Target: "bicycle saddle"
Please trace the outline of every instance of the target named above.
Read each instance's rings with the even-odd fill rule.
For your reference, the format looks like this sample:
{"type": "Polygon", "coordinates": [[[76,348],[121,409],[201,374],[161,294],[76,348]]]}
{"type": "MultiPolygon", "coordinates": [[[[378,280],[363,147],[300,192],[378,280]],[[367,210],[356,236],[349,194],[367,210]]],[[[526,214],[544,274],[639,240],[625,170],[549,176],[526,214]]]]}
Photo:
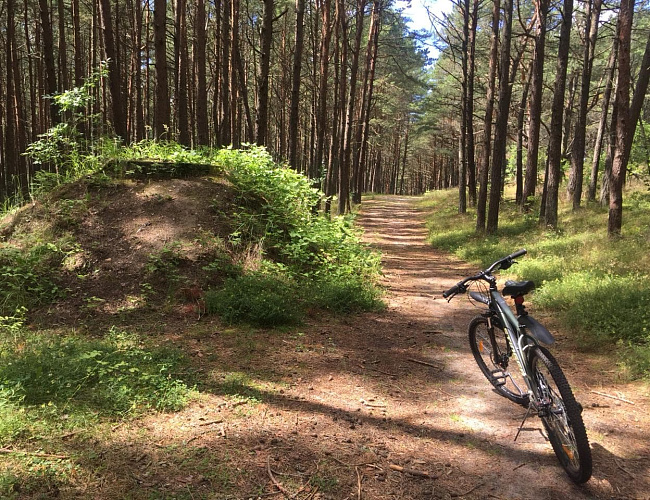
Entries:
{"type": "Polygon", "coordinates": [[[505,282],[505,284],[501,294],[513,297],[525,294],[535,289],[535,285],[534,282],[529,280],[525,281],[513,281],[509,280],[505,282]]]}

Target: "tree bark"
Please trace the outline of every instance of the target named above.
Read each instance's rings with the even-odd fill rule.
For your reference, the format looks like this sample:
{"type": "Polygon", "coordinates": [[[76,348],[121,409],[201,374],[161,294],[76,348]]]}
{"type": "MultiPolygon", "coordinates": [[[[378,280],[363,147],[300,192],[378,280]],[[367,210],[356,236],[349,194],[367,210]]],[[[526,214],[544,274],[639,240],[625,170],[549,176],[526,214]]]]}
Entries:
{"type": "MultiPolygon", "coordinates": [[[[45,48],[43,51],[43,57],[45,65],[45,75],[46,91],[48,95],[52,96],[56,94],[58,90],[57,85],[56,73],[54,61],[54,55],[51,49],[54,45],[53,33],[50,10],[48,0],[39,0],[39,10],[41,21],[42,36],[43,38],[42,43],[45,48]]],[[[50,115],[51,123],[55,124],[59,123],[60,119],[57,108],[53,100],[50,100],[50,115]]]]}
{"type": "Polygon", "coordinates": [[[272,39],[272,29],[274,14],[274,0],[262,0],[264,5],[262,26],[261,43],[260,69],[259,80],[256,132],[257,142],[258,145],[265,145],[267,140],[268,123],[269,76],[272,39]]]}
{"type": "Polygon", "coordinates": [[[610,185],[610,194],[608,224],[608,236],[613,237],[620,235],[622,226],[622,191],[627,165],[627,135],[631,129],[630,118],[629,96],[630,86],[630,45],[634,5],[634,0],[621,0],[618,23],[618,73],[615,106],[617,111],[616,126],[616,147],[613,158],[610,185]]]}
{"type": "Polygon", "coordinates": [[[582,193],[584,164],[586,144],[585,145],[589,94],[590,84],[601,8],[602,0],[587,0],[586,22],[584,32],[583,66],[580,89],[580,102],[576,121],[571,159],[571,168],[568,186],[568,192],[572,199],[573,210],[580,208],[582,193]]]}
{"type": "Polygon", "coordinates": [[[166,0],[154,0],[154,45],[156,65],[156,92],[154,122],[154,132],[157,139],[160,139],[166,136],[170,123],[170,118],[171,110],[169,96],[166,42],[166,12],[167,4],[166,0]]]}
{"type": "Polygon", "coordinates": [[[198,146],[207,146],[210,144],[209,137],[208,118],[207,99],[208,101],[206,70],[206,45],[207,41],[206,26],[206,9],[205,0],[197,0],[196,9],[196,23],[195,27],[196,41],[194,50],[195,54],[196,68],[197,73],[196,78],[197,91],[196,110],[197,142],[198,146]]]}
{"type": "Polygon", "coordinates": [[[347,213],[349,205],[350,183],[351,153],[352,149],[351,145],[352,137],[354,112],[356,99],[357,77],[358,72],[361,41],[363,33],[363,23],[366,0],[357,0],[356,20],[354,46],[352,50],[352,56],[350,64],[350,75],[349,92],[347,104],[347,109],[345,121],[343,149],[343,159],[340,170],[338,210],[340,214],[347,213]]]}
{"type": "Polygon", "coordinates": [[[573,9],[573,0],[564,0],[560,33],[552,110],[548,151],[548,175],[546,181],[546,194],[544,224],[553,228],[557,227],[558,194],[560,178],[560,169],[562,149],[562,140],[564,101],[568,60],[573,9]]]}
{"type": "Polygon", "coordinates": [[[493,12],[490,55],[486,102],[486,107],[484,123],[483,156],[483,160],[479,172],[479,193],[477,203],[477,208],[476,231],[480,233],[485,232],[485,222],[490,162],[492,119],[493,118],[494,98],[497,67],[499,36],[500,6],[500,0],[493,0],[493,12]]]}
{"type": "Polygon", "coordinates": [[[508,119],[512,88],[509,79],[510,56],[513,4],[513,0],[505,0],[504,7],[504,18],[501,48],[499,94],[497,118],[494,142],[489,205],[486,229],[487,234],[495,234],[498,228],[499,207],[501,196],[502,174],[502,166],[505,161],[506,153],[508,119]]]}
{"type": "Polygon", "coordinates": [[[604,136],[607,128],[607,120],[612,90],[613,82],[616,66],[618,42],[615,36],[606,71],[606,81],[602,99],[602,104],[601,117],[599,122],[599,126],[595,142],[588,193],[588,201],[596,201],[596,196],[597,184],[600,160],[604,136]]]}
{"type": "Polygon", "coordinates": [[[305,0],[295,0],[296,17],[295,38],[295,43],[293,63],[289,127],[289,163],[296,171],[300,170],[297,156],[298,146],[299,105],[300,101],[300,87],[302,63],[302,58],[304,42],[304,18],[305,0]]]}
{"type": "Polygon", "coordinates": [[[126,102],[123,95],[121,77],[118,62],[118,56],[112,23],[110,0],[99,0],[100,14],[102,23],[104,43],[104,51],[108,59],[109,83],[112,100],[112,106],[113,126],[118,137],[123,141],[128,142],[125,110],[124,106],[126,102]]]}
{"type": "Polygon", "coordinates": [[[320,48],[319,52],[320,64],[318,86],[318,95],[316,113],[316,149],[314,153],[314,160],[311,168],[309,178],[315,178],[319,177],[323,166],[323,156],[325,144],[325,135],[327,124],[327,105],[329,70],[330,48],[330,43],[332,31],[332,24],[330,18],[331,0],[323,0],[320,6],[322,19],[320,48]]]}

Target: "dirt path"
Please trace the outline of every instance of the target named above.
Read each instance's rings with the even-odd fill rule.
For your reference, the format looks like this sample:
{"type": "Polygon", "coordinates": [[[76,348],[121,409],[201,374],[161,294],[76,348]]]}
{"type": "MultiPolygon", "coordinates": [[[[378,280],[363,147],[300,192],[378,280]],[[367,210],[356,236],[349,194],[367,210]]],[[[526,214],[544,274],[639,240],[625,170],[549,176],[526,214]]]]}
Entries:
{"type": "Polygon", "coordinates": [[[390,328],[372,329],[378,338],[399,339],[388,351],[400,353],[391,357],[394,384],[404,389],[404,400],[389,401],[394,420],[409,424],[414,432],[401,432],[398,438],[409,452],[400,457],[406,466],[423,461],[425,470],[441,463],[452,463],[451,483],[443,480],[444,488],[453,496],[474,489],[466,498],[650,498],[650,458],[648,442],[648,391],[645,385],[613,385],[610,374],[592,371],[603,362],[596,358],[579,359],[580,355],[563,351],[562,337],[554,349],[578,397],[586,408],[584,416],[593,447],[595,476],[585,487],[575,487],[564,475],[542,433],[541,421],[530,418],[516,444],[513,439],[524,413],[522,409],[493,393],[475,364],[466,341],[467,321],[478,312],[467,300],[458,300],[449,304],[440,297],[440,292],[473,271],[449,256],[435,251],[425,244],[426,230],[412,198],[389,197],[364,203],[360,224],[367,230],[367,238],[384,253],[386,281],[390,289],[389,309],[384,318],[390,328]],[[597,395],[594,390],[610,395],[625,394],[635,405],[597,395]],[[430,368],[409,363],[409,358],[426,361],[441,368],[430,368]]]}
{"type": "Polygon", "coordinates": [[[178,335],[178,343],[195,355],[207,384],[220,388],[178,414],[159,415],[117,428],[104,441],[92,444],[101,460],[90,464],[94,472],[87,491],[94,498],[225,498],[368,499],[527,499],[650,498],[649,397],[646,384],[616,385],[612,379],[616,373],[608,360],[576,354],[561,336],[554,350],[585,410],[584,417],[593,449],[595,477],[583,487],[574,486],[566,476],[542,435],[540,420],[530,418],[516,444],[513,439],[525,411],[494,393],[476,366],[466,341],[467,323],[478,311],[465,299],[447,303],[439,294],[473,269],[426,245],[424,219],[412,198],[382,197],[364,202],[359,222],[366,230],[366,239],[383,252],[388,308],[385,312],[348,317],[314,317],[298,332],[228,330],[209,318],[178,335]],[[623,397],[634,404],[601,396],[591,391],[623,397]],[[421,474],[397,471],[398,466],[421,474]]]}

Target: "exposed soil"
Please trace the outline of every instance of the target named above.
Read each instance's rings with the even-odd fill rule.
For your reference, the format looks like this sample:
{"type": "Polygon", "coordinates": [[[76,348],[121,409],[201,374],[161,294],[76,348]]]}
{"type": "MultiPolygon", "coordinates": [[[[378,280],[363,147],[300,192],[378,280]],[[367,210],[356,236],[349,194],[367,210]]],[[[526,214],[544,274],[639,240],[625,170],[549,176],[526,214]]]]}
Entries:
{"type": "MultiPolygon", "coordinates": [[[[553,350],[585,410],[583,414],[594,456],[594,476],[584,487],[575,486],[564,473],[543,434],[540,419],[529,418],[517,442],[512,441],[526,411],[494,393],[475,364],[466,339],[467,323],[479,310],[463,299],[447,303],[439,293],[475,270],[425,244],[424,214],[419,212],[412,197],[381,197],[364,201],[359,222],[366,230],[366,239],[383,252],[388,308],[385,312],[346,317],[312,315],[302,329],[287,332],[225,328],[217,319],[190,314],[158,319],[149,330],[189,352],[205,383],[202,397],[185,410],[106,427],[104,433],[80,433],[65,440],[61,452],[80,457],[72,487],[56,492],[63,498],[167,498],[424,499],[428,498],[525,499],[650,498],[649,389],[645,383],[619,383],[613,359],[576,352],[570,341],[570,332],[561,332],[553,350]]],[[[116,218],[116,229],[139,239],[165,222],[153,211],[116,218]]],[[[106,266],[127,271],[128,263],[105,257],[106,266]]],[[[166,204],[157,198],[152,207],[166,204]]],[[[105,209],[119,211],[119,204],[105,209]]]]}

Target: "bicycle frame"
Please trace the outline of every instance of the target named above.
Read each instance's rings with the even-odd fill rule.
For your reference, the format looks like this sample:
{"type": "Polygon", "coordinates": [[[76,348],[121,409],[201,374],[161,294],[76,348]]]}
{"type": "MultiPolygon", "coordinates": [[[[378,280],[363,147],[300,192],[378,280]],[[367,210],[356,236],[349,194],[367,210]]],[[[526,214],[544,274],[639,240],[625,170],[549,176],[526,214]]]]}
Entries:
{"type": "Polygon", "coordinates": [[[529,394],[534,394],[533,389],[533,381],[529,374],[529,364],[525,351],[538,344],[535,338],[524,333],[519,325],[519,321],[508,305],[503,297],[496,288],[496,285],[491,285],[490,290],[490,294],[491,300],[489,306],[490,310],[498,316],[502,323],[507,334],[507,338],[513,351],[523,377],[528,387],[529,394]]]}

